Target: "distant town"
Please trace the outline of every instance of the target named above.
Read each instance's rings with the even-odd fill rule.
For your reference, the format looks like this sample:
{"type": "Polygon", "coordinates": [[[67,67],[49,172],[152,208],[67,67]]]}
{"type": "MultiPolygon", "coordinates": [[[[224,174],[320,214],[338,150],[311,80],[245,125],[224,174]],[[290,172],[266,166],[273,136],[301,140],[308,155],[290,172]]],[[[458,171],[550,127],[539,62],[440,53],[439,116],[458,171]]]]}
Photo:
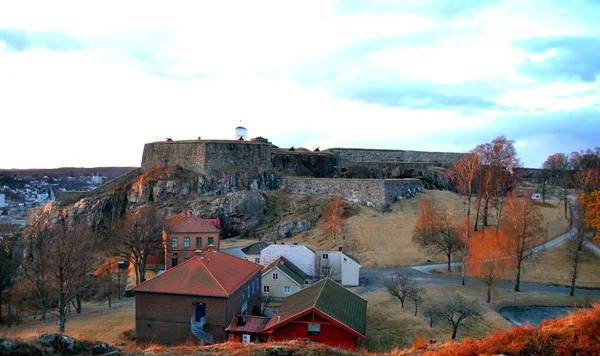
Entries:
{"type": "Polygon", "coordinates": [[[86,191],[91,190],[132,168],[128,167],[116,168],[110,169],[102,169],[95,172],[93,168],[87,169],[76,168],[72,169],[67,168],[51,170],[10,170],[0,171],[0,223],[12,223],[22,226],[26,225],[28,209],[42,206],[55,201],[56,192],[63,191],[86,191]]]}

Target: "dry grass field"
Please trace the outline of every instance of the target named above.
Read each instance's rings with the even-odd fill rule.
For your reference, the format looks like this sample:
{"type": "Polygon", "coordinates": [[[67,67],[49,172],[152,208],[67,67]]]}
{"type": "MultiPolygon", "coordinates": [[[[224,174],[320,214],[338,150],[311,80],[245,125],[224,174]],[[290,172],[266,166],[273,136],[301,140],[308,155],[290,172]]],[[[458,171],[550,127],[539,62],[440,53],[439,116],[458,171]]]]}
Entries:
{"type": "MultiPolygon", "coordinates": [[[[124,337],[123,333],[135,327],[135,307],[131,302],[121,306],[116,306],[112,308],[107,308],[106,304],[84,304],[81,315],[74,312],[68,313],[65,334],[78,339],[92,340],[105,342],[118,347],[133,347],[136,343],[124,337]]],[[[58,319],[50,314],[45,322],[39,321],[39,317],[34,320],[30,317],[24,320],[18,325],[14,326],[9,329],[5,328],[0,329],[0,338],[22,338],[36,337],[43,333],[56,333],[58,329],[58,319]]]]}
{"type": "MultiPolygon", "coordinates": [[[[416,336],[423,336],[426,340],[435,339],[441,342],[449,340],[451,335],[451,328],[447,325],[437,322],[430,329],[428,320],[422,315],[423,306],[415,317],[414,314],[414,304],[408,303],[402,309],[399,301],[389,295],[385,289],[380,289],[364,296],[368,301],[367,346],[370,351],[387,351],[394,347],[409,348],[413,345],[416,336]]],[[[499,313],[500,309],[506,306],[531,305],[562,306],[572,306],[581,307],[589,304],[590,300],[582,296],[573,298],[566,295],[514,292],[507,290],[494,290],[491,304],[485,302],[485,287],[444,286],[442,287],[428,287],[425,299],[425,304],[429,303],[438,304],[444,301],[447,296],[454,293],[461,294],[478,305],[481,311],[483,318],[475,323],[458,329],[457,340],[463,340],[467,338],[480,339],[498,331],[511,329],[514,325],[506,319],[499,313]]]]}
{"type": "MultiPolygon", "coordinates": [[[[343,238],[334,241],[324,237],[318,228],[306,232],[284,241],[288,243],[297,242],[315,249],[331,249],[340,245],[349,253],[356,255],[361,261],[362,267],[387,267],[409,265],[417,265],[425,263],[425,251],[411,240],[414,226],[419,213],[419,201],[422,196],[434,198],[437,203],[455,207],[460,214],[464,214],[466,210],[466,201],[458,195],[449,191],[425,190],[413,198],[398,201],[391,205],[390,211],[382,213],[370,208],[359,206],[353,206],[351,216],[343,220],[342,231],[343,238]]],[[[545,218],[544,227],[548,226],[548,235],[550,239],[560,235],[568,230],[568,223],[558,202],[547,202],[546,206],[541,206],[541,211],[545,218]]],[[[441,263],[445,262],[444,254],[431,257],[432,262],[441,263]]]]}

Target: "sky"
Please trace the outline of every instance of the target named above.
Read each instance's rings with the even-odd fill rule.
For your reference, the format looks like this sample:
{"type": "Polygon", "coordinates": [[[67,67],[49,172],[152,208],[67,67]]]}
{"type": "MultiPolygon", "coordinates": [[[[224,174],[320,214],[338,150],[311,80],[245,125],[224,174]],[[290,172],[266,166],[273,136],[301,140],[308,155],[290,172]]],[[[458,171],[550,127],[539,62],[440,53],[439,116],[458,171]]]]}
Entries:
{"type": "Polygon", "coordinates": [[[249,137],[264,136],[279,147],[331,148],[336,147],[377,148],[453,152],[466,152],[501,135],[515,141],[518,155],[525,167],[539,167],[551,153],[580,151],[600,144],[600,0],[560,1],[365,0],[243,1],[54,1],[0,0],[0,168],[34,168],[116,166],[140,166],[144,143],[173,139],[235,139],[235,126],[246,126],[249,137]]]}

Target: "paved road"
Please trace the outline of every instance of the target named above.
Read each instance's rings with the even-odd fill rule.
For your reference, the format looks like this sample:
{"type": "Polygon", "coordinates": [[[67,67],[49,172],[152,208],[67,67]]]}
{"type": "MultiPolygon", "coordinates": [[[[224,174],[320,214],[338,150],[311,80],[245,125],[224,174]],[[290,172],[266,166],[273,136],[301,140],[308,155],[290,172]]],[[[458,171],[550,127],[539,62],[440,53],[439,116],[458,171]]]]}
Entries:
{"type": "MultiPolygon", "coordinates": [[[[369,284],[357,290],[357,294],[366,294],[384,286],[385,280],[395,273],[410,272],[421,286],[458,285],[462,284],[462,276],[450,276],[434,274],[431,271],[446,268],[447,264],[427,264],[429,265],[398,267],[385,269],[361,268],[361,279],[369,280],[369,284]]],[[[570,287],[526,282],[520,282],[520,291],[527,292],[569,293],[570,287]]],[[[570,238],[577,232],[574,226],[571,230],[544,244],[531,249],[526,252],[527,255],[541,252],[558,244],[570,238]]],[[[576,288],[575,294],[600,298],[600,289],[593,290],[576,288]]],[[[503,281],[496,286],[500,288],[510,289],[514,288],[514,281],[503,281]]],[[[591,242],[585,245],[600,256],[600,247],[591,242]]],[[[483,285],[478,281],[467,277],[466,285],[483,285]]],[[[461,266],[463,262],[455,262],[450,265],[455,268],[461,266]]]]}

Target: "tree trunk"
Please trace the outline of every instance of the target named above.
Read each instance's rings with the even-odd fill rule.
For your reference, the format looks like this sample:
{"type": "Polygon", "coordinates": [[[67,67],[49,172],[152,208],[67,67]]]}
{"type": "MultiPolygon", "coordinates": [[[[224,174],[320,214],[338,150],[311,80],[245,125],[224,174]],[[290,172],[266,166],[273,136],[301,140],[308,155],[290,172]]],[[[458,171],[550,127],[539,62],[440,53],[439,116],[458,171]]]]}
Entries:
{"type": "Polygon", "coordinates": [[[60,276],[59,285],[59,321],[58,332],[62,334],[65,330],[66,314],[66,298],[64,288],[64,282],[60,276]]]}
{"type": "Polygon", "coordinates": [[[453,330],[451,338],[453,340],[457,339],[456,338],[457,331],[458,327],[458,324],[454,324],[456,325],[453,325],[453,330]]]}
{"type": "Polygon", "coordinates": [[[400,299],[402,309],[403,307],[404,309],[404,300],[402,299],[400,299]]]}
{"type": "Polygon", "coordinates": [[[47,310],[45,302],[42,303],[41,314],[41,321],[46,321],[46,318],[47,310]]]}
{"type": "Polygon", "coordinates": [[[520,285],[521,269],[521,265],[522,259],[519,259],[517,262],[517,271],[515,283],[514,291],[519,292],[520,290],[520,285]]]}
{"type": "Polygon", "coordinates": [[[7,309],[8,307],[7,314],[7,326],[9,329],[12,325],[12,298],[10,294],[11,294],[9,289],[9,296],[7,304],[7,309]]]}
{"type": "Polygon", "coordinates": [[[433,319],[431,316],[430,321],[430,323],[429,324],[431,329],[433,326],[433,319]]]}
{"type": "Polygon", "coordinates": [[[492,283],[488,284],[487,293],[487,298],[486,302],[489,303],[491,302],[491,294],[492,284],[490,284],[492,283]]]}
{"type": "Polygon", "coordinates": [[[544,181],[542,183],[542,197],[543,205],[547,204],[546,203],[546,181],[544,178],[544,181]]]}
{"type": "Polygon", "coordinates": [[[488,225],[489,204],[489,198],[486,198],[484,203],[483,220],[484,227],[487,227],[488,225]]]}
{"type": "Polygon", "coordinates": [[[567,189],[566,180],[565,178],[564,185],[564,209],[565,219],[568,219],[568,194],[567,189]]]}
{"type": "Polygon", "coordinates": [[[451,272],[451,254],[447,254],[447,271],[450,272],[451,272]]]}
{"type": "Polygon", "coordinates": [[[479,218],[480,214],[481,200],[479,200],[478,203],[476,211],[476,217],[474,227],[474,231],[478,231],[479,218]]]}
{"type": "Polygon", "coordinates": [[[1,308],[3,299],[1,298],[3,298],[2,291],[2,287],[0,287],[0,326],[2,323],[2,312],[1,308]]]}
{"type": "Polygon", "coordinates": [[[415,312],[414,316],[416,317],[418,312],[418,303],[415,302],[415,312]]]}
{"type": "Polygon", "coordinates": [[[574,296],[575,289],[577,276],[579,260],[580,260],[580,249],[578,248],[577,247],[574,262],[573,271],[571,285],[569,296],[574,296]]]}

